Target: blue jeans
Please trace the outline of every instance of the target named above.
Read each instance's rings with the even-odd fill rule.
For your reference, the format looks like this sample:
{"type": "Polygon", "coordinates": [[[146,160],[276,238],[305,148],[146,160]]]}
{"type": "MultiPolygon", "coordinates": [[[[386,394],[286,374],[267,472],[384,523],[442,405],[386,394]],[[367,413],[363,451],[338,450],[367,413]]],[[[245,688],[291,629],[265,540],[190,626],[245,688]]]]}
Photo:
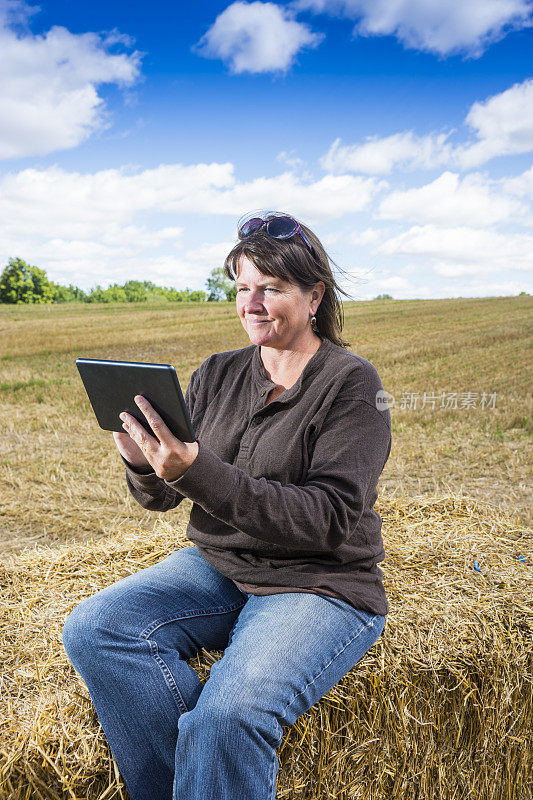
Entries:
{"type": "Polygon", "coordinates": [[[63,644],[73,666],[86,683],[101,725],[132,800],[274,800],[279,763],[275,750],[282,742],[282,725],[291,725],[352,669],[382,633],[386,617],[351,607],[347,602],[321,594],[291,592],[264,596],[248,595],[206,561],[195,546],[186,546],[150,567],[122,579],[86,599],[69,614],[63,630],[63,644]],[[205,686],[186,661],[203,649],[225,651],[221,659],[213,664],[205,686]]]}

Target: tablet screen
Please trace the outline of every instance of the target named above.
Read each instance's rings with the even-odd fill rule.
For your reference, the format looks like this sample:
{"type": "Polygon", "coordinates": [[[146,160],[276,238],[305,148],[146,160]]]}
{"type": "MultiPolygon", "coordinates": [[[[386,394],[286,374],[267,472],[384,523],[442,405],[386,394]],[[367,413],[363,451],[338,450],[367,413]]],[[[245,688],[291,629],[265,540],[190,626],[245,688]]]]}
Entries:
{"type": "Polygon", "coordinates": [[[185,442],[194,442],[196,437],[174,366],[167,364],[161,364],[104,360],[100,359],[76,358],[76,364],[99,425],[104,430],[124,432],[119,414],[125,411],[137,419],[152,436],[154,434],[149,424],[134,400],[136,394],[145,397],[162,419],[175,437],[185,442]]]}

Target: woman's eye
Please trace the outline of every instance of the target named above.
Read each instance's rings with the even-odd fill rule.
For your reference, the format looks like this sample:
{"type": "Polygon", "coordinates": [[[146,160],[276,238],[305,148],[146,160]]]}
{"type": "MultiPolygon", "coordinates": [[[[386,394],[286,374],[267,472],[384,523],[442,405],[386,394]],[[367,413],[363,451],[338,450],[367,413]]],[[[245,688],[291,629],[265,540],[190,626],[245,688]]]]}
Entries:
{"type": "MultiPolygon", "coordinates": [[[[279,292],[278,291],[280,290],[274,289],[276,288],[267,287],[267,291],[279,292]]],[[[237,293],[245,290],[245,287],[242,287],[237,289],[237,293]]]]}

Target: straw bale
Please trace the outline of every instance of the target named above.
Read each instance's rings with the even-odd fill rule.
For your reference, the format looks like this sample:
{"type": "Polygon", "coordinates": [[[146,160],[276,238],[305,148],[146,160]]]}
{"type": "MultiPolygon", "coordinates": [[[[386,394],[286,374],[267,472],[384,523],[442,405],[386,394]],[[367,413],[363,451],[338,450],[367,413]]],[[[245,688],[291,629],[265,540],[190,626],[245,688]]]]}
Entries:
{"type": "MultiPolygon", "coordinates": [[[[450,494],[437,497],[382,497],[379,504],[387,556],[382,565],[391,610],[383,634],[362,660],[323,698],[288,728],[279,751],[278,797],[284,800],[431,799],[521,800],[530,797],[532,692],[531,586],[533,574],[530,532],[505,512],[480,501],[450,494]]],[[[52,547],[34,547],[0,565],[0,631],[3,669],[0,685],[0,800],[29,800],[33,798],[105,800],[128,797],[83,682],[71,666],[62,648],[61,631],[68,612],[86,597],[126,575],[152,565],[177,548],[189,545],[182,523],[177,527],[159,517],[152,531],[135,528],[104,539],[52,547]]],[[[189,662],[204,683],[221,652],[204,650],[189,662]]]]}

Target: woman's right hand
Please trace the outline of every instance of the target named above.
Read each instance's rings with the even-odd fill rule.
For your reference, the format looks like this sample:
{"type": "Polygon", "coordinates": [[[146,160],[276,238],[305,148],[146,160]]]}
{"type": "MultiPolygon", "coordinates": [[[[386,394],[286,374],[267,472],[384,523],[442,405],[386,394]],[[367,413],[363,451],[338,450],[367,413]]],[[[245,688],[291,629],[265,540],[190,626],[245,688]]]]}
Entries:
{"type": "Polygon", "coordinates": [[[117,447],[122,456],[134,467],[142,469],[145,468],[153,468],[148,461],[138,446],[126,432],[122,433],[113,431],[113,436],[117,447]]]}

